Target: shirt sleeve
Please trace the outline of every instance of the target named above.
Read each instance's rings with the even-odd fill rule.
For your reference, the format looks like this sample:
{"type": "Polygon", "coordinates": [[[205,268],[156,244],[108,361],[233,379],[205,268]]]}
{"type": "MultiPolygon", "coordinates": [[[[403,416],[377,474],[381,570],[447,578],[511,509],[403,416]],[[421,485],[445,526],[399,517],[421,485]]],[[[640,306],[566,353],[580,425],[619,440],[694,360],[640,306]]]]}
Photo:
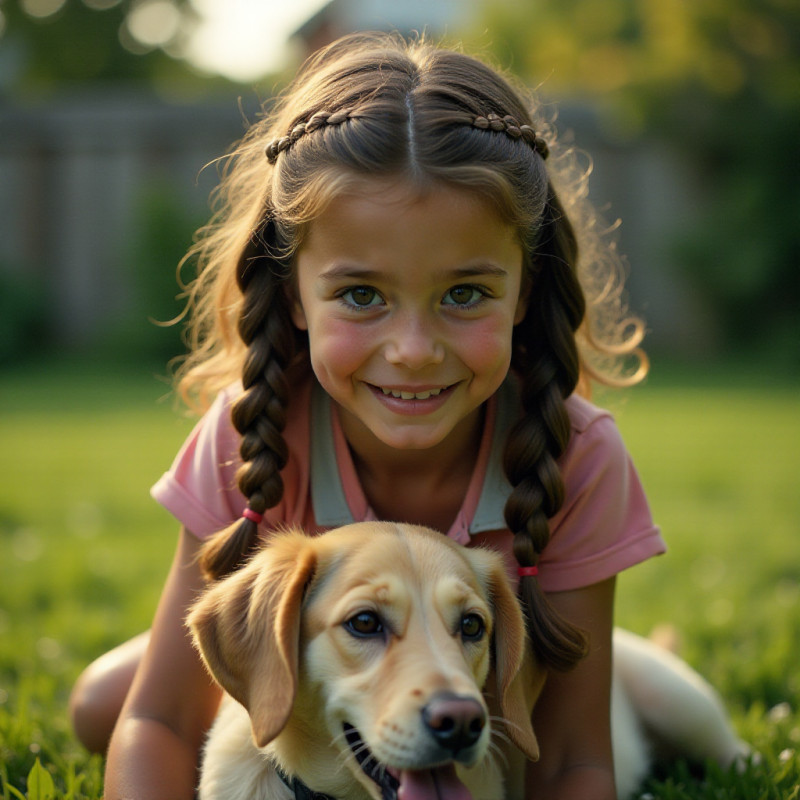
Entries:
{"type": "MultiPolygon", "coordinates": [[[[203,539],[226,527],[241,517],[247,503],[237,484],[236,474],[242,462],[239,453],[240,437],[231,420],[231,407],[240,390],[238,385],[221,392],[187,438],[169,469],[151,489],[151,495],[194,535],[203,539]]],[[[309,407],[311,382],[307,380],[295,384],[293,400],[287,411],[286,425],[283,435],[288,451],[288,460],[281,473],[283,493],[280,501],[264,513],[263,531],[289,525],[298,525],[312,531],[316,528],[309,488],[310,483],[309,448],[309,407]]]]}
{"type": "Polygon", "coordinates": [[[230,419],[230,409],[233,399],[229,391],[222,391],[207,412],[199,421],[182,446],[170,468],[151,489],[151,496],[163,506],[190,531],[200,538],[205,538],[230,524],[241,515],[247,503],[236,485],[236,472],[239,462],[238,451],[239,439],[230,419]]]}
{"type": "Polygon", "coordinates": [[[565,484],[565,504],[551,521],[551,539],[542,554],[540,580],[544,591],[563,591],[577,588],[601,581],[666,550],[660,531],[654,523],[639,477],[612,417],[605,413],[594,418],[584,429],[574,432],[570,443],[560,462],[565,484]]]}

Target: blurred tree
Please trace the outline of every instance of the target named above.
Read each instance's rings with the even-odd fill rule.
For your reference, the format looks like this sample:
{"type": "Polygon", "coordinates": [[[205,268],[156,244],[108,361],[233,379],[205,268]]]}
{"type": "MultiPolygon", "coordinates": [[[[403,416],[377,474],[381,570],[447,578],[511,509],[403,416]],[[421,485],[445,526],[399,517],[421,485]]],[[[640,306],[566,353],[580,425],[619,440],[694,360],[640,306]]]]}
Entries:
{"type": "Polygon", "coordinates": [[[800,361],[800,188],[797,147],[800,136],[800,4],[795,0],[539,0],[529,3],[495,0],[487,4],[482,25],[492,33],[494,55],[552,95],[589,99],[607,110],[623,136],[654,135],[680,149],[695,171],[706,194],[694,229],[676,233],[676,258],[717,310],[735,348],[759,343],[782,344],[780,352],[800,361]]]}
{"type": "Polygon", "coordinates": [[[73,83],[122,81],[212,88],[218,79],[196,73],[181,57],[184,43],[197,21],[191,0],[0,0],[0,88],[7,94],[23,95],[73,83]]]}

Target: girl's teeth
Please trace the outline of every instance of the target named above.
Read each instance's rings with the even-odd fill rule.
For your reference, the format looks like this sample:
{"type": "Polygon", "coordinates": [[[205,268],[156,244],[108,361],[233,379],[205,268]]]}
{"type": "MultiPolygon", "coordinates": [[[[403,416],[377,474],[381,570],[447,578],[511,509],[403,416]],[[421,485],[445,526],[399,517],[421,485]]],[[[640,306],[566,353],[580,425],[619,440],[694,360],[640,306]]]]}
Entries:
{"type": "Polygon", "coordinates": [[[398,391],[382,388],[383,395],[390,396],[398,399],[409,400],[415,399],[420,400],[425,400],[437,396],[441,393],[442,389],[436,389],[415,393],[402,391],[398,391]]]}

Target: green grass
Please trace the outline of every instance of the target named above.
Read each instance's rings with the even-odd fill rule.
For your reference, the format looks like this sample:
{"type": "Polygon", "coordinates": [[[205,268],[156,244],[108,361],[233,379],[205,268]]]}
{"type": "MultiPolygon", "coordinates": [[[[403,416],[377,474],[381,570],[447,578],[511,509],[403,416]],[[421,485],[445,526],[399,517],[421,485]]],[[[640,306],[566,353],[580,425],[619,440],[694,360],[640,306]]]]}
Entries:
{"type": "MultiPolygon", "coordinates": [[[[57,797],[100,798],[102,791],[102,759],[88,757],[74,740],[65,716],[70,685],[89,660],[148,626],[176,541],[177,524],[148,497],[148,489],[174,457],[190,426],[164,397],[167,387],[149,372],[99,366],[49,363],[0,375],[0,799],[46,796],[47,784],[35,767],[37,759],[53,779],[57,797]]],[[[763,762],[740,776],[711,770],[701,779],[679,764],[646,787],[651,796],[663,800],[799,798],[800,770],[800,492],[800,388],[797,383],[760,380],[735,370],[659,374],[658,364],[646,386],[605,398],[616,414],[670,548],[669,555],[643,564],[619,577],[617,622],[643,634],[659,623],[674,624],[684,642],[683,655],[721,690],[739,732],[759,750],[763,762]]]]}

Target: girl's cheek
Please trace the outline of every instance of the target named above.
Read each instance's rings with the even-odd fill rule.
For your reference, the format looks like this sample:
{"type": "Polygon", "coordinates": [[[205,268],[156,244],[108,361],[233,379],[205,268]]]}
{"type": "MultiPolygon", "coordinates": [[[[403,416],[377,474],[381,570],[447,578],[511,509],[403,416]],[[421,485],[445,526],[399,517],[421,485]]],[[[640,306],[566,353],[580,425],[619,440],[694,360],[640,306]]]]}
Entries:
{"type": "MultiPolygon", "coordinates": [[[[355,372],[378,354],[381,348],[381,333],[378,327],[344,320],[327,319],[320,320],[309,328],[309,341],[312,363],[316,371],[342,376],[355,372]]],[[[513,323],[504,317],[489,317],[481,320],[474,320],[465,325],[455,325],[438,333],[450,354],[477,372],[507,369],[510,360],[513,323]]]]}
{"type": "Polygon", "coordinates": [[[361,365],[371,346],[374,346],[375,338],[364,326],[346,322],[329,320],[324,322],[318,329],[309,331],[309,340],[312,362],[333,373],[346,373],[354,370],[361,365]]]}
{"type": "Polygon", "coordinates": [[[473,364],[475,368],[506,362],[510,359],[512,335],[513,329],[506,321],[489,318],[466,327],[456,338],[458,348],[464,355],[466,361],[473,364]]]}

